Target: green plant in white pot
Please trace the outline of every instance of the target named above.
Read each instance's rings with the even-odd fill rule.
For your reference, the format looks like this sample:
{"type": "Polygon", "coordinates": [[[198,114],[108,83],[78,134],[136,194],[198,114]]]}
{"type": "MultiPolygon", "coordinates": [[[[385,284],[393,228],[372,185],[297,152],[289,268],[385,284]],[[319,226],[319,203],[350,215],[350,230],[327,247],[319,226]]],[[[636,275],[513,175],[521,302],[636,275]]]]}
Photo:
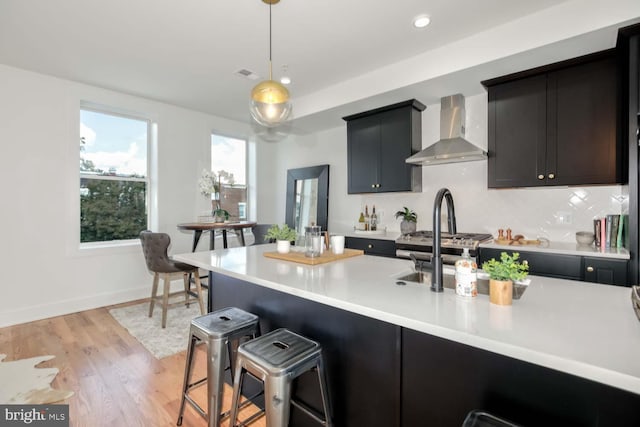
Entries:
{"type": "Polygon", "coordinates": [[[278,253],[288,253],[290,249],[291,242],[296,240],[297,235],[295,230],[290,228],[286,223],[281,226],[275,224],[270,227],[265,235],[265,240],[276,240],[276,249],[278,253]]]}
{"type": "Polygon", "coordinates": [[[414,211],[407,208],[408,207],[403,207],[403,210],[397,211],[395,214],[395,219],[402,218],[402,220],[400,224],[401,234],[408,234],[416,231],[417,223],[417,215],[414,211]]]}

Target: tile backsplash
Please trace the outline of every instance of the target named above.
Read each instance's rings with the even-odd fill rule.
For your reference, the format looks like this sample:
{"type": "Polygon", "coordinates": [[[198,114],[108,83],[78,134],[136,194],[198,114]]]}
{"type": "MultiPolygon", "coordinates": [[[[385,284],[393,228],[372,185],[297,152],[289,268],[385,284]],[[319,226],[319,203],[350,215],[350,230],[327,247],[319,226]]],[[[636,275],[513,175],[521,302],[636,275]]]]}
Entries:
{"type": "MultiPolygon", "coordinates": [[[[377,212],[382,212],[381,223],[391,231],[399,231],[399,220],[394,219],[394,213],[405,205],[418,213],[418,229],[432,229],[433,199],[440,188],[446,187],[453,193],[458,232],[486,232],[497,236],[497,230],[511,228],[514,234],[521,234],[528,238],[544,237],[554,241],[575,242],[575,231],[593,231],[593,219],[609,214],[619,214],[623,212],[627,197],[622,190],[622,186],[554,187],[515,189],[490,189],[486,187],[487,161],[480,161],[447,165],[423,167],[423,192],[418,194],[408,193],[393,193],[351,196],[357,198],[362,209],[367,205],[371,208],[375,203],[377,212]]],[[[443,222],[447,211],[443,206],[443,222]]],[[[358,220],[355,211],[352,222],[358,220]]],[[[445,221],[442,229],[446,229],[445,221]]]]}

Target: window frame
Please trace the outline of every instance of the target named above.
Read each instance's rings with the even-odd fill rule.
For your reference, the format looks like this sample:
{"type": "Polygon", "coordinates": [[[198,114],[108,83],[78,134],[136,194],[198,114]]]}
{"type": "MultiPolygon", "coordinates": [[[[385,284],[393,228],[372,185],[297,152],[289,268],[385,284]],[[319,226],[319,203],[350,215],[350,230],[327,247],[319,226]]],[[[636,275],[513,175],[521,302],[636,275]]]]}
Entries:
{"type": "MultiPolygon", "coordinates": [[[[106,175],[99,175],[83,174],[79,167],[80,152],[78,149],[78,162],[77,187],[80,191],[80,180],[83,178],[91,179],[123,181],[141,182],[145,182],[145,205],[147,228],[149,230],[152,219],[152,202],[153,198],[151,192],[153,191],[151,178],[152,174],[152,146],[154,135],[155,122],[145,115],[132,112],[124,112],[120,109],[112,107],[98,105],[86,102],[81,102],[78,111],[78,142],[81,137],[80,130],[82,122],[81,115],[82,111],[87,111],[100,114],[108,115],[131,120],[141,121],[146,123],[146,173],[145,178],[129,177],[106,175]]],[[[87,242],[81,242],[81,207],[80,193],[78,192],[77,202],[78,204],[76,225],[77,233],[77,243],[79,249],[114,248],[120,247],[139,246],[140,244],[139,238],[103,241],[87,242]]]]}
{"type": "Polygon", "coordinates": [[[250,194],[250,185],[249,185],[251,173],[249,161],[250,141],[247,137],[235,135],[223,132],[212,130],[209,137],[209,170],[213,171],[213,136],[243,141],[245,146],[244,149],[244,156],[245,176],[244,176],[246,196],[245,207],[245,219],[243,220],[239,218],[238,221],[249,221],[251,201],[250,194]]]}

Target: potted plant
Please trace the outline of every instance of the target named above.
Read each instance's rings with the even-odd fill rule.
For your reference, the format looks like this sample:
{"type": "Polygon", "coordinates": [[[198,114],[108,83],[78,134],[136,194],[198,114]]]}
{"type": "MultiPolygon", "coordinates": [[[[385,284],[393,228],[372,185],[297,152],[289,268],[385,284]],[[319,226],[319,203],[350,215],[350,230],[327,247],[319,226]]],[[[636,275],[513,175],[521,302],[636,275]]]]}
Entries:
{"type": "Polygon", "coordinates": [[[511,255],[502,251],[500,260],[492,259],[482,264],[482,269],[489,275],[490,281],[490,302],[499,305],[509,305],[512,303],[513,288],[513,281],[524,279],[528,273],[528,265],[526,261],[519,263],[519,253],[515,252],[511,255]]]}
{"type": "Polygon", "coordinates": [[[221,222],[228,221],[230,215],[228,211],[221,208],[220,207],[218,203],[217,206],[212,212],[214,222],[221,222]]]}
{"type": "Polygon", "coordinates": [[[295,230],[288,227],[288,225],[284,224],[281,226],[275,224],[270,227],[265,235],[264,239],[269,240],[273,239],[276,240],[276,248],[278,253],[288,253],[290,250],[291,241],[295,241],[297,235],[295,230]]]}
{"type": "Polygon", "coordinates": [[[395,214],[395,219],[402,218],[400,225],[402,235],[411,233],[416,231],[417,221],[417,214],[413,211],[407,208],[408,207],[403,207],[403,210],[397,211],[395,214]]]}

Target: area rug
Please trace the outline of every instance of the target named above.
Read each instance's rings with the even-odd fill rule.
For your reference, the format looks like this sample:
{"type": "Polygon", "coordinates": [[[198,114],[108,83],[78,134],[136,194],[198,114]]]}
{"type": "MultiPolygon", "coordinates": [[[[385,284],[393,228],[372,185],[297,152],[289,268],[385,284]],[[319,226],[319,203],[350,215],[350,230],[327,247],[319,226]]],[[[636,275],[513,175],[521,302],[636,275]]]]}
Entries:
{"type": "Polygon", "coordinates": [[[68,398],[73,395],[73,391],[57,390],[52,388],[51,383],[59,371],[57,368],[36,368],[38,364],[52,359],[56,356],[51,355],[41,356],[6,362],[2,362],[6,358],[6,354],[0,354],[0,404],[45,404],[58,402],[68,398]]]}
{"type": "MultiPolygon", "coordinates": [[[[110,315],[117,321],[150,352],[159,359],[172,355],[181,351],[186,350],[189,333],[190,323],[193,318],[201,315],[198,303],[193,298],[189,307],[182,305],[175,306],[168,309],[167,313],[166,328],[161,328],[162,310],[161,304],[156,303],[153,316],[148,318],[149,302],[122,307],[109,310],[110,315]]],[[[206,302],[206,292],[202,292],[206,302]]]]}

